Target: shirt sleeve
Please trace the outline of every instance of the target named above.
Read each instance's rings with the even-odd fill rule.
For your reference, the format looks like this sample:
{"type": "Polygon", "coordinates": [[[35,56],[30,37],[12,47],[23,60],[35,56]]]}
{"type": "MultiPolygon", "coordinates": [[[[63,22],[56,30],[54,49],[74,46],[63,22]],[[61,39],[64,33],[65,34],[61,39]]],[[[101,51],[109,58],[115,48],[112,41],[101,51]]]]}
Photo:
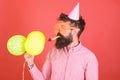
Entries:
{"type": "Polygon", "coordinates": [[[85,76],[86,79],[84,80],[98,80],[98,63],[97,59],[95,55],[90,55],[89,60],[86,67],[85,76]]]}
{"type": "Polygon", "coordinates": [[[48,54],[46,58],[46,59],[42,68],[42,71],[39,70],[36,66],[35,64],[32,69],[29,70],[30,73],[33,79],[34,80],[46,80],[50,78],[51,72],[51,64],[50,59],[48,54]]]}

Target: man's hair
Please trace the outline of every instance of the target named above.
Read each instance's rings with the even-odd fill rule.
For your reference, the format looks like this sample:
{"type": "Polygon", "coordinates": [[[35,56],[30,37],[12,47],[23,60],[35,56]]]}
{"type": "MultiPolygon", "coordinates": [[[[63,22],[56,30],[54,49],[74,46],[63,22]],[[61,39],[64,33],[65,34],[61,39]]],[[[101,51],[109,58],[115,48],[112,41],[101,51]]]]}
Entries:
{"type": "Polygon", "coordinates": [[[58,19],[59,20],[61,20],[65,22],[69,21],[71,24],[72,25],[77,27],[81,30],[78,32],[78,39],[79,37],[84,30],[85,26],[85,24],[86,24],[83,18],[82,17],[81,15],[79,19],[80,20],[73,20],[68,17],[69,16],[64,13],[61,13],[58,19]]]}

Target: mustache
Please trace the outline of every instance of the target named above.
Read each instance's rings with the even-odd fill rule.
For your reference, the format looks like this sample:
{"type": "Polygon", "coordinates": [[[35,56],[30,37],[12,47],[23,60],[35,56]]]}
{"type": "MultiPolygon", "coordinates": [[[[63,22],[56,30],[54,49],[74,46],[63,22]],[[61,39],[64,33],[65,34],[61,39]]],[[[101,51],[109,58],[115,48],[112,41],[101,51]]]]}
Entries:
{"type": "Polygon", "coordinates": [[[52,38],[47,39],[49,40],[47,41],[57,40],[59,38],[63,37],[63,35],[59,33],[54,37],[52,38]]]}
{"type": "Polygon", "coordinates": [[[61,33],[57,33],[57,36],[60,36],[61,38],[65,38],[61,33]]]}

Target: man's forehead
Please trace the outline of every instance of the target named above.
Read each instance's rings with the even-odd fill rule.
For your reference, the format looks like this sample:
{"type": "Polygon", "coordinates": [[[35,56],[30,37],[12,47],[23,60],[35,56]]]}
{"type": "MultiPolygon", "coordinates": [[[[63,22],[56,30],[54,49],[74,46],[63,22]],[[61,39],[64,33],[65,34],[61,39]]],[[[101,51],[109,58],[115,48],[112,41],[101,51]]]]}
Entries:
{"type": "Polygon", "coordinates": [[[72,25],[70,21],[66,21],[66,22],[61,20],[60,21],[59,20],[57,24],[59,25],[63,25],[65,28],[65,26],[68,27],[72,27],[74,29],[79,29],[76,25],[75,27],[75,23],[72,23],[72,25]]]}
{"type": "Polygon", "coordinates": [[[70,22],[68,21],[64,22],[66,21],[58,21],[57,24],[63,24],[70,25],[70,22]]]}

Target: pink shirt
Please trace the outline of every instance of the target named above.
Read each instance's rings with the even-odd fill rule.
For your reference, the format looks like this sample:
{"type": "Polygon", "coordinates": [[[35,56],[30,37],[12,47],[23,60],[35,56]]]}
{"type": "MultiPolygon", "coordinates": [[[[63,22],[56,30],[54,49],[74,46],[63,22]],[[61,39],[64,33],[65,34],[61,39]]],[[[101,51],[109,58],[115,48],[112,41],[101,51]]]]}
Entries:
{"type": "Polygon", "coordinates": [[[30,71],[31,77],[32,75],[33,80],[50,80],[48,79],[53,80],[98,80],[98,62],[94,54],[89,50],[80,44],[79,45],[73,48],[72,48],[68,51],[66,48],[59,50],[55,48],[51,49],[51,50],[47,56],[46,60],[43,66],[42,71],[38,70],[38,69],[35,64],[34,66],[30,71]]]}

